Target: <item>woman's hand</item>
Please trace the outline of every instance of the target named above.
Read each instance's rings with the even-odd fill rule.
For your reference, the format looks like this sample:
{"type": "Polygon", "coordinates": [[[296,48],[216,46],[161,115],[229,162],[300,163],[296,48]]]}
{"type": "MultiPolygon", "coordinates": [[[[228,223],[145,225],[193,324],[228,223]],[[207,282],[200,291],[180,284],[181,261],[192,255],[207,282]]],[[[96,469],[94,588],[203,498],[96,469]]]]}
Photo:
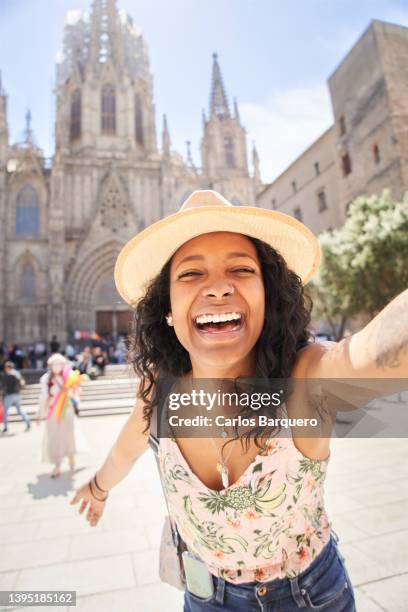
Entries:
{"type": "Polygon", "coordinates": [[[91,526],[95,526],[98,522],[103,513],[107,501],[98,501],[93,495],[90,488],[90,482],[87,482],[77,490],[74,497],[70,502],[71,505],[75,504],[82,499],[78,512],[81,514],[88,508],[86,518],[91,526]]]}

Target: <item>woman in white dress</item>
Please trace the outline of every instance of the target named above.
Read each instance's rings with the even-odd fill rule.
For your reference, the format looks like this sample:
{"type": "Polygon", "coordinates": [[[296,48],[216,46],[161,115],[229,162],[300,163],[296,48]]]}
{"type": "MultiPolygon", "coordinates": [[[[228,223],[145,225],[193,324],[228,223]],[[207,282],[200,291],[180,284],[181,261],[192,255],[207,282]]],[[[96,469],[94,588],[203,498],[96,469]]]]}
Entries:
{"type": "Polygon", "coordinates": [[[40,393],[39,408],[37,414],[37,424],[41,420],[46,420],[43,436],[41,458],[42,462],[49,462],[55,464],[51,477],[55,478],[59,476],[61,472],[60,468],[64,457],[68,457],[70,469],[73,470],[75,466],[75,455],[77,451],[76,434],[76,409],[79,399],[79,387],[80,375],[73,370],[68,360],[61,354],[55,353],[47,360],[48,370],[40,379],[40,393]],[[77,374],[76,384],[72,384],[77,374]]]}

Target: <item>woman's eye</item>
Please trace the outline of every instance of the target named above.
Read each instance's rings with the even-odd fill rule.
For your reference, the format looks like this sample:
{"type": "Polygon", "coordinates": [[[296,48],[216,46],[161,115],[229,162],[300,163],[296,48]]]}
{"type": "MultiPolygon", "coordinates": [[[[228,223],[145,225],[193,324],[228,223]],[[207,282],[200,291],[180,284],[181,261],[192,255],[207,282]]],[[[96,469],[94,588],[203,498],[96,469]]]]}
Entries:
{"type": "Polygon", "coordinates": [[[190,271],[182,273],[178,276],[179,279],[185,277],[197,275],[201,274],[199,273],[201,272],[193,271],[190,271]]]}
{"type": "Polygon", "coordinates": [[[254,273],[255,271],[254,269],[243,267],[232,270],[235,272],[241,272],[254,273]]]}

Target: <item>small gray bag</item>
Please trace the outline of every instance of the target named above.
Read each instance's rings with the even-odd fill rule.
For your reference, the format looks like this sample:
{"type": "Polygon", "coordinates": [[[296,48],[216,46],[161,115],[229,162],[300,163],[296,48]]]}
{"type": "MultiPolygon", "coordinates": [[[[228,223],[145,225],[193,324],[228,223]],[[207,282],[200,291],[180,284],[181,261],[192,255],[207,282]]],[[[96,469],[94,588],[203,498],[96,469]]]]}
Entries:
{"type": "Polygon", "coordinates": [[[149,444],[155,455],[157,465],[168,512],[163,525],[161,538],[159,562],[159,573],[161,581],[184,591],[186,587],[184,568],[181,553],[188,548],[180,536],[173,518],[172,518],[161,474],[160,464],[158,455],[159,449],[159,440],[157,435],[158,427],[158,421],[157,416],[158,408],[156,405],[151,420],[149,440],[149,444]]]}

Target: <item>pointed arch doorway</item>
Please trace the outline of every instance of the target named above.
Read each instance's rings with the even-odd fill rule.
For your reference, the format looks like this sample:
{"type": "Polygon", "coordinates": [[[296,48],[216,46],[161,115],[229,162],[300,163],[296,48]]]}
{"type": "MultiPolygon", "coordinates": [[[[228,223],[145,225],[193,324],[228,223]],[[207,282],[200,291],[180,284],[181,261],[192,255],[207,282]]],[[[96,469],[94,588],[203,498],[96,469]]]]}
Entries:
{"type": "Polygon", "coordinates": [[[109,277],[101,282],[96,289],[94,298],[95,310],[95,332],[104,338],[107,334],[113,338],[120,336],[126,336],[130,333],[133,313],[125,304],[117,292],[113,278],[109,277]]]}
{"type": "Polygon", "coordinates": [[[119,296],[114,283],[114,268],[121,246],[119,241],[113,240],[102,244],[78,257],[70,272],[67,284],[68,333],[74,336],[78,330],[90,335],[95,332],[101,336],[110,336],[114,341],[120,336],[126,337],[130,331],[134,310],[119,296]]]}

